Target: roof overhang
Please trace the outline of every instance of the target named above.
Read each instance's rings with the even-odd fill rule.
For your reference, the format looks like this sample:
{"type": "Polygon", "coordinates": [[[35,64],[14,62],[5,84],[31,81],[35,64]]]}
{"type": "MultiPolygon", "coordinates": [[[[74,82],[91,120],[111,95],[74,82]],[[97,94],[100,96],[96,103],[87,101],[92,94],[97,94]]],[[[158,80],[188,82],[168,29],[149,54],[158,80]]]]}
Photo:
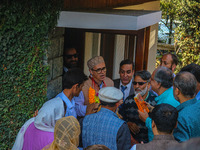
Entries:
{"type": "Polygon", "coordinates": [[[159,22],[161,18],[161,11],[156,11],[136,10],[121,10],[113,9],[111,10],[101,10],[73,11],[61,11],[58,21],[57,27],[79,28],[82,29],[97,29],[116,30],[139,30],[143,28],[147,27],[159,22]]]}

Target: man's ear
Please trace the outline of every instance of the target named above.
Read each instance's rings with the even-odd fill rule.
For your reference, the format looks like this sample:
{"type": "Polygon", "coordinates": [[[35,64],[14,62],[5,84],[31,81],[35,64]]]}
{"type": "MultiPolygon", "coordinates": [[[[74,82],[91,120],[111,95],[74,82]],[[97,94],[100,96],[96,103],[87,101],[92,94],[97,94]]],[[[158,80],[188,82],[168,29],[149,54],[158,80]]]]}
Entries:
{"type": "Polygon", "coordinates": [[[93,72],[90,68],[89,71],[92,76],[93,74],[93,72]]]}
{"type": "Polygon", "coordinates": [[[175,93],[176,96],[180,95],[181,92],[180,91],[178,88],[173,86],[173,88],[176,88],[174,89],[175,93]]]}
{"type": "Polygon", "coordinates": [[[156,127],[156,125],[153,119],[152,121],[152,128],[156,127]]]}
{"type": "Polygon", "coordinates": [[[117,102],[116,105],[118,108],[123,102],[123,100],[121,100],[117,102]]]}
{"type": "Polygon", "coordinates": [[[174,64],[172,64],[172,71],[173,73],[176,67],[176,65],[174,64]]]}
{"type": "Polygon", "coordinates": [[[161,87],[161,83],[156,81],[157,83],[157,88],[159,89],[161,87]]]}
{"type": "Polygon", "coordinates": [[[78,87],[78,82],[76,85],[75,83],[72,87],[72,89],[75,89],[75,91],[78,87]]]}

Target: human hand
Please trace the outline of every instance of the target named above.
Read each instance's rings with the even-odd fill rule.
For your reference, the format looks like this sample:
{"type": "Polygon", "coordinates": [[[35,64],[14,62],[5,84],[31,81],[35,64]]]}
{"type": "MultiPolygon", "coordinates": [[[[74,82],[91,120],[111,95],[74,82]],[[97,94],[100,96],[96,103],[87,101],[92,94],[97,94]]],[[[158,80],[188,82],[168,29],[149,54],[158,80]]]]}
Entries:
{"type": "Polygon", "coordinates": [[[146,111],[145,109],[144,112],[142,112],[139,110],[138,110],[140,121],[141,119],[144,123],[149,116],[147,112],[146,111]]]}
{"type": "Polygon", "coordinates": [[[86,115],[93,114],[91,113],[96,113],[98,110],[100,104],[98,103],[91,103],[93,104],[88,104],[86,110],[86,115]]]}
{"type": "Polygon", "coordinates": [[[150,112],[153,112],[151,111],[155,108],[147,102],[145,102],[150,112]]]}
{"type": "Polygon", "coordinates": [[[138,127],[135,123],[131,122],[129,122],[127,123],[130,130],[133,134],[136,134],[140,132],[140,130],[139,125],[138,127]]]}
{"type": "Polygon", "coordinates": [[[123,104],[123,100],[120,100],[119,102],[119,106],[118,107],[123,104]]]}

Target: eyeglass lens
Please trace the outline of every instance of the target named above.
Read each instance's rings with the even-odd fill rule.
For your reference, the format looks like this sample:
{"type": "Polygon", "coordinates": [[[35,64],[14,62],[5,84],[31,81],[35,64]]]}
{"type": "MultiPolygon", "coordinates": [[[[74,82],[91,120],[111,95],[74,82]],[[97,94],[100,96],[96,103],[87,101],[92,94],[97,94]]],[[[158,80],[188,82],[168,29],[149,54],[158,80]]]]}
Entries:
{"type": "Polygon", "coordinates": [[[138,85],[142,85],[148,82],[135,82],[134,80],[133,84],[135,85],[140,84],[138,85]]]}
{"type": "Polygon", "coordinates": [[[77,58],[78,56],[77,52],[76,54],[70,55],[65,55],[65,57],[67,57],[69,59],[73,58],[71,57],[77,58]]]}
{"type": "Polygon", "coordinates": [[[104,68],[99,68],[93,71],[97,71],[95,72],[100,73],[103,71],[106,71],[106,67],[102,67],[104,68]]]}

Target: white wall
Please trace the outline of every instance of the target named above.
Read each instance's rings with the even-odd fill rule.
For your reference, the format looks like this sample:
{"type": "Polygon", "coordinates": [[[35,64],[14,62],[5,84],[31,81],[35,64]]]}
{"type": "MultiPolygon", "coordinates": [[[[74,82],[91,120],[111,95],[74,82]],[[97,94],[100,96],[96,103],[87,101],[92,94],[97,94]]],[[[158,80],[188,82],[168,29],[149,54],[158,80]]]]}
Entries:
{"type": "Polygon", "coordinates": [[[119,78],[119,65],[120,63],[124,58],[125,42],[125,35],[116,35],[115,40],[114,54],[113,67],[113,79],[115,79],[119,78]]]}
{"type": "Polygon", "coordinates": [[[87,61],[93,57],[96,56],[100,55],[100,41],[101,37],[100,39],[101,34],[99,33],[86,32],[85,35],[85,47],[84,62],[84,72],[88,77],[90,73],[89,72],[88,66],[87,65],[87,61]]]}

